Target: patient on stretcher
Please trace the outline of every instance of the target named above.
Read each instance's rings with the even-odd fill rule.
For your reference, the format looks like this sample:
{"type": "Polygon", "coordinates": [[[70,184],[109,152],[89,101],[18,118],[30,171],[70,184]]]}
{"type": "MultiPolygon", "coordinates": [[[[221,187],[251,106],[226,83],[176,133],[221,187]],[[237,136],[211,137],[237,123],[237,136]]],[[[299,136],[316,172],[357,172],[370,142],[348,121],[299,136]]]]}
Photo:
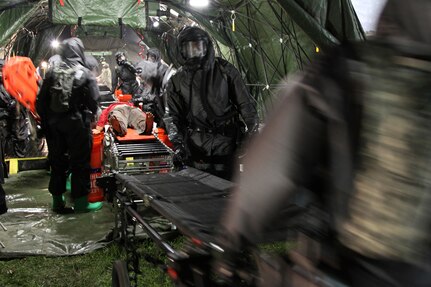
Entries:
{"type": "Polygon", "coordinates": [[[115,134],[122,137],[126,135],[128,126],[136,130],[138,134],[151,134],[154,120],[153,121],[154,116],[150,113],[146,113],[129,103],[118,102],[120,103],[114,103],[104,110],[103,110],[97,123],[95,129],[93,129],[93,134],[97,134],[101,132],[104,126],[109,123],[113,130],[115,134]]]}

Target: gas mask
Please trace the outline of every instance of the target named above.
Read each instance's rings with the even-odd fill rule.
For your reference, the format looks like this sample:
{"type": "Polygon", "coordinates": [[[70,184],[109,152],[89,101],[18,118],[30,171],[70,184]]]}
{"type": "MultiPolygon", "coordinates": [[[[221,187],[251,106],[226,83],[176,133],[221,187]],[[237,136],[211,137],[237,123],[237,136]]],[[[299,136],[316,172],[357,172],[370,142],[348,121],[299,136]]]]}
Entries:
{"type": "Polygon", "coordinates": [[[123,64],[126,60],[126,58],[124,54],[120,54],[116,56],[116,60],[118,65],[119,65],[123,64]]]}
{"type": "Polygon", "coordinates": [[[181,52],[182,56],[186,59],[201,59],[206,56],[207,50],[207,45],[206,41],[202,40],[198,40],[194,41],[186,41],[181,44],[181,52]]]}

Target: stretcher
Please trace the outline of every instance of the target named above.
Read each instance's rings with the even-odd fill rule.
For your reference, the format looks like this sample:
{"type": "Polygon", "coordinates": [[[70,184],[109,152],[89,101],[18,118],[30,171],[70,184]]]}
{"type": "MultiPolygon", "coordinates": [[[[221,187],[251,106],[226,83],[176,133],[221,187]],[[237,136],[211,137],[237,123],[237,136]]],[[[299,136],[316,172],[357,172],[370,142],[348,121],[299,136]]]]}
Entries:
{"type": "MultiPolygon", "coordinates": [[[[110,190],[116,216],[116,234],[120,236],[126,248],[127,261],[115,261],[113,271],[112,286],[140,286],[138,281],[139,267],[139,260],[147,257],[139,252],[136,238],[136,231],[142,228],[161,250],[165,252],[170,263],[168,265],[161,263],[160,264],[177,286],[225,286],[215,281],[211,270],[212,256],[212,250],[221,249],[214,242],[220,220],[230,196],[233,183],[193,168],[189,167],[183,170],[169,173],[137,174],[132,175],[117,173],[110,178],[110,190]],[[170,221],[177,231],[188,239],[188,243],[179,250],[175,249],[169,242],[140,212],[140,207],[150,208],[170,221]]],[[[255,235],[262,238],[262,243],[282,241],[287,237],[288,225],[284,220],[272,223],[270,229],[264,231],[265,236],[255,235]]],[[[247,266],[242,273],[241,284],[236,286],[256,286],[257,275],[256,266],[247,266]]]]}
{"type": "Polygon", "coordinates": [[[140,135],[133,129],[129,128],[126,135],[122,137],[116,135],[110,129],[105,134],[103,146],[102,174],[117,173],[124,173],[131,174],[155,172],[170,172],[173,168],[173,161],[172,163],[173,151],[167,145],[157,138],[157,133],[149,135],[140,135]]]}

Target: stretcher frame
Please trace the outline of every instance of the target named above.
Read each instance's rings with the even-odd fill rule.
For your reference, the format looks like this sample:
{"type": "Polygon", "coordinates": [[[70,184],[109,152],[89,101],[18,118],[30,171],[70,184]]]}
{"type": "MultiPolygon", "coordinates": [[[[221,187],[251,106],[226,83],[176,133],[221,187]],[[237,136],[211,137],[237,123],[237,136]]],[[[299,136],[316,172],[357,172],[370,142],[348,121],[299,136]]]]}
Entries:
{"type": "MultiPolygon", "coordinates": [[[[105,133],[105,136],[103,142],[102,174],[108,174],[117,172],[121,173],[130,174],[153,173],[158,172],[168,172],[172,171],[174,167],[173,162],[174,151],[157,138],[157,134],[153,134],[148,136],[143,136],[139,139],[127,140],[127,138],[120,140],[114,133],[111,127],[105,133]]],[[[131,129],[128,129],[128,133],[135,131],[131,129]]]]}
{"type": "MultiPolygon", "coordinates": [[[[186,171],[181,171],[168,174],[139,175],[139,179],[145,179],[141,181],[128,175],[116,174],[111,178],[111,183],[115,182],[116,187],[111,189],[113,195],[114,209],[116,216],[115,234],[122,239],[127,257],[126,262],[116,262],[113,271],[113,286],[139,286],[138,277],[140,273],[139,264],[142,256],[138,252],[139,240],[135,237],[138,229],[144,230],[152,241],[166,254],[169,264],[152,259],[152,263],[162,268],[170,277],[177,286],[226,286],[224,282],[217,279],[212,269],[213,255],[224,251],[212,241],[214,234],[208,234],[205,230],[214,230],[215,226],[210,224],[206,229],[199,229],[203,226],[191,215],[189,224],[185,224],[173,217],[171,211],[166,211],[171,207],[175,208],[175,202],[169,202],[169,197],[165,198],[156,192],[154,187],[158,180],[164,182],[161,177],[175,177],[188,173],[192,175],[203,175],[197,181],[204,182],[205,178],[218,180],[219,190],[214,192],[210,191],[203,195],[191,192],[192,198],[190,200],[217,198],[217,191],[221,197],[228,197],[232,183],[189,167],[186,171]],[[173,222],[178,231],[188,239],[187,244],[179,250],[175,249],[164,236],[159,233],[137,210],[139,206],[148,206],[173,222]],[[155,181],[146,181],[145,177],[155,179],[155,181]]],[[[257,283],[261,279],[258,275],[257,266],[248,261],[242,266],[238,266],[235,286],[261,286],[257,283]]],[[[258,262],[260,266],[273,267],[271,260],[261,256],[258,252],[254,252],[253,259],[258,262]]],[[[309,276],[309,280],[317,279],[306,272],[302,272],[300,276],[305,277],[309,276]]],[[[289,274],[297,274],[301,269],[297,267],[289,274]]],[[[196,186],[196,180],[190,180],[190,187],[196,186]]],[[[327,286],[320,283],[314,286],[327,286]]],[[[215,204],[223,202],[219,200],[215,204]]]]}

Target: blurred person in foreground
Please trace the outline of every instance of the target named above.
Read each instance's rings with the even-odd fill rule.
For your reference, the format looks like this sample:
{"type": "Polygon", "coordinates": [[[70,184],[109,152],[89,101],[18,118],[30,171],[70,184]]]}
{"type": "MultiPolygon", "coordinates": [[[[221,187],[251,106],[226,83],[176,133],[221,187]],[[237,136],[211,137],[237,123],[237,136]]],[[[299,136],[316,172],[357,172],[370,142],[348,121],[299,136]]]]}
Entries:
{"type": "Polygon", "coordinates": [[[180,166],[184,163],[226,179],[230,179],[234,169],[235,155],[245,137],[246,132],[249,136],[257,131],[258,125],[258,117],[256,108],[239,72],[232,64],[216,56],[212,42],[206,31],[194,26],[187,26],[181,30],[178,36],[178,47],[184,64],[170,79],[167,86],[167,102],[168,112],[164,119],[168,134],[176,152],[175,163],[180,166]]]}
{"type": "MultiPolygon", "coordinates": [[[[310,190],[323,200],[320,201],[329,235],[314,239],[331,244],[339,258],[340,273],[346,274],[348,284],[354,286],[431,286],[431,164],[431,134],[430,130],[431,108],[431,34],[428,27],[431,21],[431,1],[419,0],[389,0],[382,13],[375,39],[345,47],[339,47],[321,58],[303,74],[280,90],[280,102],[259,137],[250,147],[244,173],[238,177],[238,185],[222,222],[220,244],[229,257],[258,240],[257,235],[277,217],[283,207],[298,193],[310,190]]],[[[222,261],[215,269],[227,277],[231,276],[231,263],[222,261]]],[[[265,286],[311,286],[293,282],[292,277],[265,286]]]]}

